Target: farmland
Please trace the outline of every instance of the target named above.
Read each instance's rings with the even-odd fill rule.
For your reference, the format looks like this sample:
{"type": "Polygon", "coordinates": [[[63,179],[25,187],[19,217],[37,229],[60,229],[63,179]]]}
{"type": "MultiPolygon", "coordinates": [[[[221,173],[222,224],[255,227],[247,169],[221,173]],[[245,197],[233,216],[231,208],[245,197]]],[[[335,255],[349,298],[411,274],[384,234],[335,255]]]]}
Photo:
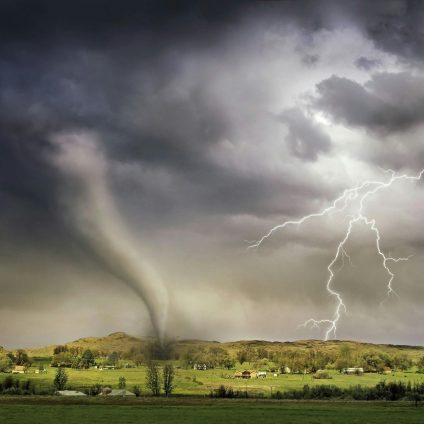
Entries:
{"type": "MultiPolygon", "coordinates": [[[[28,396],[0,395],[0,414],[2,420],[11,424],[27,422],[48,424],[60,421],[64,424],[107,423],[112,422],[177,423],[262,423],[287,422],[295,424],[310,423],[422,423],[423,407],[419,401],[416,408],[410,397],[404,395],[399,402],[375,401],[350,401],[362,398],[347,396],[319,401],[305,400],[291,401],[275,399],[276,394],[302,389],[306,385],[312,389],[325,384],[345,389],[357,386],[373,388],[380,383],[398,382],[414,385],[424,383],[424,375],[419,368],[424,354],[424,348],[409,346],[374,345],[365,343],[333,341],[328,342],[312,341],[286,342],[245,341],[225,343],[195,340],[175,342],[167,352],[168,358],[147,358],[151,355],[164,353],[150,350],[152,341],[139,339],[122,333],[115,333],[105,337],[80,339],[61,346],[54,345],[40,348],[27,349],[29,365],[24,374],[0,373],[0,384],[12,378],[23,386],[29,379],[34,395],[28,396]],[[137,385],[141,390],[140,396],[131,398],[94,396],[76,398],[54,396],[53,382],[58,368],[50,365],[57,358],[77,359],[76,366],[66,367],[67,389],[89,392],[93,386],[116,389],[122,379],[130,392],[137,385]],[[149,361],[153,359],[161,371],[166,364],[172,364],[175,374],[172,397],[153,397],[146,384],[149,361]],[[338,361],[347,355],[354,366],[358,361],[375,360],[401,365],[389,372],[370,372],[348,375],[338,371],[338,361]],[[223,386],[248,397],[243,399],[222,399],[209,397],[223,386]],[[249,379],[235,378],[236,372],[244,370],[266,371],[266,377],[249,379]],[[284,363],[291,360],[294,367],[301,357],[304,372],[282,372],[284,363]],[[321,359],[326,360],[325,379],[316,378],[315,368],[321,359]],[[83,360],[88,349],[95,353],[92,365],[85,367],[83,360]],[[212,364],[200,369],[196,365],[204,361],[212,364]],[[399,369],[403,363],[409,366],[405,369],[399,369]],[[116,361],[116,366],[109,366],[112,360],[116,361]]],[[[25,358],[21,351],[3,349],[3,359],[12,352],[16,362],[25,358]]]]}
{"type": "MultiPolygon", "coordinates": [[[[230,386],[237,390],[246,390],[250,395],[269,397],[273,391],[284,391],[292,389],[300,389],[306,384],[311,386],[323,384],[330,384],[342,387],[347,387],[355,385],[374,386],[381,381],[424,382],[424,375],[413,372],[395,372],[388,375],[382,375],[374,373],[369,373],[359,376],[341,374],[335,371],[330,372],[331,380],[316,380],[311,375],[287,374],[280,374],[275,378],[271,372],[267,378],[259,379],[234,379],[234,370],[213,369],[204,371],[189,369],[175,368],[175,395],[209,395],[210,391],[222,385],[230,386]]],[[[69,377],[68,386],[73,389],[84,390],[96,384],[114,387],[118,386],[119,377],[125,377],[127,386],[130,390],[135,385],[141,386],[143,392],[146,376],[146,366],[140,366],[136,368],[110,370],[88,369],[89,370],[67,369],[67,373],[69,377]]],[[[56,370],[49,367],[46,374],[34,374],[35,369],[31,368],[28,374],[20,374],[13,377],[22,380],[32,379],[37,388],[46,389],[51,388],[56,370]]],[[[237,367],[241,369],[249,368],[250,364],[244,364],[237,367]]],[[[9,374],[0,374],[0,383],[5,377],[9,374]]]]}
{"type": "Polygon", "coordinates": [[[0,410],[2,419],[9,424],[17,424],[28,422],[35,424],[47,424],[60,422],[64,424],[76,423],[81,424],[105,424],[110,422],[155,424],[168,423],[178,424],[203,423],[220,423],[224,422],[228,424],[249,423],[262,424],[283,422],[294,424],[337,424],[341,423],[350,424],[358,423],[377,424],[407,424],[423,423],[423,408],[416,408],[407,403],[387,403],[369,402],[365,403],[339,402],[296,402],[236,400],[221,400],[180,398],[148,400],[144,399],[109,401],[96,398],[75,399],[35,398],[0,398],[0,410]]]}
{"type": "MultiPolygon", "coordinates": [[[[282,392],[301,388],[305,385],[314,386],[324,384],[330,384],[342,388],[359,385],[369,387],[373,386],[382,381],[389,382],[424,383],[424,373],[417,372],[417,367],[424,356],[423,347],[380,345],[347,341],[307,341],[285,342],[247,341],[221,343],[212,341],[190,340],[174,342],[166,360],[150,357],[158,352],[149,351],[152,341],[147,339],[139,339],[124,333],[115,333],[104,337],[90,337],[76,340],[68,343],[64,346],[53,345],[44,347],[25,349],[31,358],[31,365],[24,374],[17,374],[12,376],[20,381],[31,380],[36,393],[48,392],[53,387],[53,381],[57,368],[51,367],[52,358],[66,358],[79,361],[78,366],[70,366],[65,369],[68,376],[67,388],[84,391],[95,385],[117,388],[120,377],[124,377],[127,389],[131,390],[135,386],[140,386],[142,395],[147,395],[148,391],[145,386],[147,369],[146,365],[150,358],[156,360],[160,367],[167,363],[172,363],[175,371],[173,395],[206,396],[221,385],[245,392],[252,397],[269,397],[278,391],[282,392]],[[338,371],[339,363],[347,354],[346,366],[365,365],[371,361],[380,361],[382,366],[398,361],[400,365],[391,369],[389,373],[366,372],[362,375],[346,375],[338,371]],[[116,369],[101,369],[91,366],[81,366],[82,353],[87,350],[94,352],[93,364],[105,364],[111,361],[111,353],[115,354],[116,369]],[[261,370],[267,372],[266,378],[243,379],[234,377],[236,372],[245,370],[261,370]],[[328,379],[314,379],[313,365],[315,369],[325,367],[328,379]],[[301,372],[284,373],[280,371],[288,364],[293,369],[298,363],[302,357],[301,372]],[[205,370],[193,369],[193,363],[209,363],[205,370]],[[45,368],[45,372],[37,373],[40,368],[45,368]],[[61,353],[54,355],[59,346],[61,353]],[[241,360],[240,353],[247,357],[241,360]],[[405,361],[407,366],[400,368],[405,361]]],[[[0,383],[10,374],[0,372],[0,383]]],[[[3,359],[8,352],[17,355],[15,350],[3,350],[3,359]]]]}

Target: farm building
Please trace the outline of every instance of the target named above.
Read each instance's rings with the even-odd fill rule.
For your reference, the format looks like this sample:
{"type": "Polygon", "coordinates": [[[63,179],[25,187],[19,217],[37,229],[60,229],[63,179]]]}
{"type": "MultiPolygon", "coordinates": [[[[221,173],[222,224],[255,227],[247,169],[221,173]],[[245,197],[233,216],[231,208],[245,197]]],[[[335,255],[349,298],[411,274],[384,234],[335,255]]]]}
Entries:
{"type": "Polygon", "coordinates": [[[257,372],[252,370],[245,370],[240,374],[242,374],[241,378],[246,379],[258,378],[257,377],[257,372]]]}
{"type": "Polygon", "coordinates": [[[109,391],[105,391],[102,395],[107,396],[111,396],[126,397],[131,396],[129,397],[136,396],[134,393],[124,389],[113,389],[109,391]]]}
{"type": "Polygon", "coordinates": [[[194,364],[193,369],[196,370],[206,370],[208,369],[207,364],[194,364]]]}
{"type": "Polygon", "coordinates": [[[57,391],[56,394],[62,396],[88,396],[84,393],[79,391],[71,390],[60,390],[62,391],[57,391]]]}
{"type": "Polygon", "coordinates": [[[244,371],[239,371],[235,372],[234,377],[235,378],[242,378],[246,379],[259,378],[266,378],[267,373],[264,371],[258,372],[250,370],[246,370],[244,371]]]}
{"type": "Polygon", "coordinates": [[[364,371],[362,367],[351,367],[349,368],[344,368],[342,372],[345,374],[354,375],[361,375],[365,372],[364,371]]]}
{"type": "Polygon", "coordinates": [[[16,365],[12,371],[12,374],[23,374],[27,372],[27,368],[26,366],[16,365]]]}
{"type": "Polygon", "coordinates": [[[384,367],[383,372],[381,373],[386,374],[390,374],[392,373],[392,369],[389,367],[384,367]]]}
{"type": "Polygon", "coordinates": [[[99,369],[100,371],[105,370],[114,370],[117,368],[113,365],[102,365],[104,366],[100,366],[99,369]]]}

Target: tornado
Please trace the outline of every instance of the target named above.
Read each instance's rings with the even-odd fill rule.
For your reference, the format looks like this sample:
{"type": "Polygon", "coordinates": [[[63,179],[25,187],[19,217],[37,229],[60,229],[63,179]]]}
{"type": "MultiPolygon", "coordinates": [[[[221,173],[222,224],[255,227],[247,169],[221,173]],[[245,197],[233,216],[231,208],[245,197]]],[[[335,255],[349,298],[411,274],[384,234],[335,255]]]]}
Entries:
{"type": "Polygon", "coordinates": [[[149,313],[152,325],[159,340],[163,346],[165,338],[168,309],[168,295],[167,290],[159,275],[143,256],[140,249],[140,241],[135,242],[122,219],[118,211],[111,192],[107,183],[107,173],[110,165],[95,139],[89,135],[62,134],[52,137],[51,141],[54,147],[54,152],[51,158],[73,189],[71,194],[67,195],[64,203],[71,217],[71,221],[79,234],[86,243],[90,251],[101,266],[133,290],[144,303],[149,313]]]}

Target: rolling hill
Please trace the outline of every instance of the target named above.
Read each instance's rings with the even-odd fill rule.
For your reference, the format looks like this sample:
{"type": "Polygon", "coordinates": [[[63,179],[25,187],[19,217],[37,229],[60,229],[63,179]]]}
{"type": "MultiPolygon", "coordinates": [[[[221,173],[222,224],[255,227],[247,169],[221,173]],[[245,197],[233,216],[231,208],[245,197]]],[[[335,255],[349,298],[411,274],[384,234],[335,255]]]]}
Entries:
{"type": "MultiPolygon", "coordinates": [[[[330,340],[332,341],[312,340],[303,340],[286,342],[274,341],[274,342],[258,340],[246,340],[230,342],[225,342],[198,340],[176,340],[174,346],[177,353],[183,353],[189,350],[199,351],[207,349],[211,347],[220,347],[235,355],[236,352],[242,349],[251,348],[255,349],[262,348],[272,352],[284,350],[324,350],[328,352],[338,352],[343,345],[349,346],[353,350],[377,349],[385,352],[389,354],[405,354],[414,359],[424,356],[424,346],[418,346],[399,345],[389,344],[377,344],[352,341],[330,340]]],[[[89,337],[83,338],[65,343],[69,347],[77,347],[83,350],[88,349],[106,353],[117,352],[125,352],[134,347],[139,347],[146,343],[150,342],[154,339],[148,338],[138,338],[127,334],[123,332],[116,332],[103,337],[89,337]]],[[[50,346],[30,348],[26,349],[29,355],[34,356],[51,356],[56,345],[48,345],[50,346]]]]}

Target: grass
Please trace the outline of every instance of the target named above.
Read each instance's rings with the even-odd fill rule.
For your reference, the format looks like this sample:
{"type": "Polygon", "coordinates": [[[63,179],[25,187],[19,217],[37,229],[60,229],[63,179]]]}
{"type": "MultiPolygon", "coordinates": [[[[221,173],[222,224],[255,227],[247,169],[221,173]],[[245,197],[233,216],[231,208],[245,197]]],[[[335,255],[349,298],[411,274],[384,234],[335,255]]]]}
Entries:
{"type": "MultiPolygon", "coordinates": [[[[424,375],[412,372],[396,372],[389,375],[385,375],[370,373],[362,376],[350,375],[344,375],[334,371],[329,372],[332,378],[321,380],[313,379],[311,375],[296,375],[292,374],[275,377],[269,372],[267,378],[247,380],[233,378],[234,370],[213,369],[204,371],[180,368],[175,370],[175,394],[182,395],[208,395],[210,391],[221,385],[230,386],[235,390],[246,390],[252,394],[269,397],[272,392],[294,389],[300,389],[306,384],[311,386],[325,384],[329,384],[344,388],[355,385],[374,386],[381,381],[424,382],[424,375]]],[[[142,366],[137,368],[110,370],[102,370],[91,369],[87,370],[65,369],[69,377],[68,384],[69,388],[82,390],[96,384],[109,385],[117,389],[119,377],[125,377],[128,389],[131,390],[135,385],[139,385],[145,394],[146,367],[142,366]]],[[[48,368],[47,374],[34,374],[35,367],[27,374],[18,374],[13,377],[23,380],[31,379],[39,389],[46,389],[52,386],[56,368],[48,368]]],[[[0,382],[4,379],[8,374],[0,374],[0,382]]],[[[249,369],[250,364],[245,364],[242,368],[249,369]]]]}
{"type": "MultiPolygon", "coordinates": [[[[269,423],[314,424],[331,424],[335,423],[354,424],[381,424],[423,423],[424,407],[415,408],[410,402],[401,402],[291,401],[282,401],[267,399],[212,399],[208,397],[209,392],[220,385],[231,386],[236,390],[246,390],[252,394],[269,397],[272,391],[301,388],[305,385],[333,384],[343,388],[354,385],[373,386],[380,381],[424,381],[424,375],[415,373],[394,373],[390,375],[368,374],[361,376],[350,376],[331,371],[332,380],[315,380],[309,375],[280,375],[274,378],[271,373],[264,379],[242,380],[233,378],[234,371],[217,369],[204,371],[176,368],[175,395],[168,399],[147,397],[129,399],[92,397],[76,398],[25,396],[14,397],[6,396],[0,397],[0,422],[11,424],[19,424],[23,423],[40,424],[60,423],[97,424],[116,422],[129,424],[142,422],[145,424],[178,423],[263,424],[269,423]]],[[[125,376],[129,390],[135,385],[141,385],[143,394],[147,394],[145,387],[146,367],[101,371],[96,369],[84,370],[67,369],[70,388],[83,389],[97,383],[117,387],[120,376],[125,376]]],[[[51,388],[56,369],[49,368],[47,374],[34,374],[34,367],[29,374],[13,376],[22,380],[31,379],[41,388],[51,388]]],[[[6,376],[11,374],[0,374],[0,381],[6,376]]],[[[250,364],[244,364],[243,368],[250,368],[250,364]]]]}
{"type": "MultiPolygon", "coordinates": [[[[424,406],[416,408],[410,402],[306,401],[285,401],[269,399],[272,392],[300,389],[305,385],[335,385],[341,388],[358,385],[373,386],[382,381],[390,381],[418,383],[424,382],[424,375],[413,372],[398,372],[387,375],[374,374],[356,375],[343,375],[330,370],[331,379],[314,380],[311,375],[279,375],[275,378],[271,372],[265,379],[242,380],[233,378],[235,370],[214,369],[203,371],[179,368],[175,361],[175,394],[170,399],[149,397],[145,386],[146,367],[112,370],[85,370],[67,369],[69,389],[83,390],[97,384],[117,388],[120,377],[125,377],[128,389],[132,390],[135,385],[142,387],[142,397],[129,399],[96,397],[69,398],[54,396],[0,396],[0,422],[11,424],[25,423],[38,424],[60,423],[97,424],[116,422],[129,424],[142,422],[146,424],[176,423],[263,424],[267,423],[316,424],[324,423],[365,424],[423,423],[424,406]],[[246,391],[253,397],[247,399],[211,399],[208,393],[221,385],[231,387],[235,390],[246,391]]],[[[201,351],[216,346],[224,348],[231,356],[235,356],[238,350],[248,347],[253,349],[266,348],[271,352],[278,353],[285,349],[294,349],[301,353],[313,348],[337,355],[342,345],[346,345],[356,352],[369,348],[381,350],[389,354],[406,354],[415,361],[423,355],[424,347],[376,345],[362,343],[333,341],[329,342],[311,341],[285,342],[246,341],[223,343],[193,340],[177,342],[175,348],[180,357],[188,350],[201,351]]],[[[102,338],[83,338],[67,345],[84,349],[90,348],[105,355],[113,351],[125,352],[132,346],[138,347],[145,342],[122,333],[115,333],[102,338]]],[[[12,376],[21,380],[31,379],[38,390],[52,389],[56,369],[48,367],[47,374],[36,374],[35,370],[42,364],[48,366],[54,345],[28,351],[36,359],[28,374],[12,376]]],[[[261,369],[257,363],[238,365],[237,370],[261,369]]],[[[0,374],[0,382],[9,374],[0,374]]]]}
{"type": "Polygon", "coordinates": [[[84,424],[94,423],[101,424],[110,422],[156,424],[166,423],[181,424],[197,423],[256,424],[274,423],[309,424],[352,424],[356,423],[365,424],[403,424],[423,423],[423,409],[414,407],[407,403],[363,402],[286,402],[266,400],[259,401],[247,400],[222,400],[179,398],[153,400],[139,399],[113,401],[94,398],[86,398],[82,400],[54,398],[19,398],[0,398],[0,416],[3,422],[10,424],[30,423],[35,424],[47,424],[54,423],[69,424],[73,423],[84,424]]]}

